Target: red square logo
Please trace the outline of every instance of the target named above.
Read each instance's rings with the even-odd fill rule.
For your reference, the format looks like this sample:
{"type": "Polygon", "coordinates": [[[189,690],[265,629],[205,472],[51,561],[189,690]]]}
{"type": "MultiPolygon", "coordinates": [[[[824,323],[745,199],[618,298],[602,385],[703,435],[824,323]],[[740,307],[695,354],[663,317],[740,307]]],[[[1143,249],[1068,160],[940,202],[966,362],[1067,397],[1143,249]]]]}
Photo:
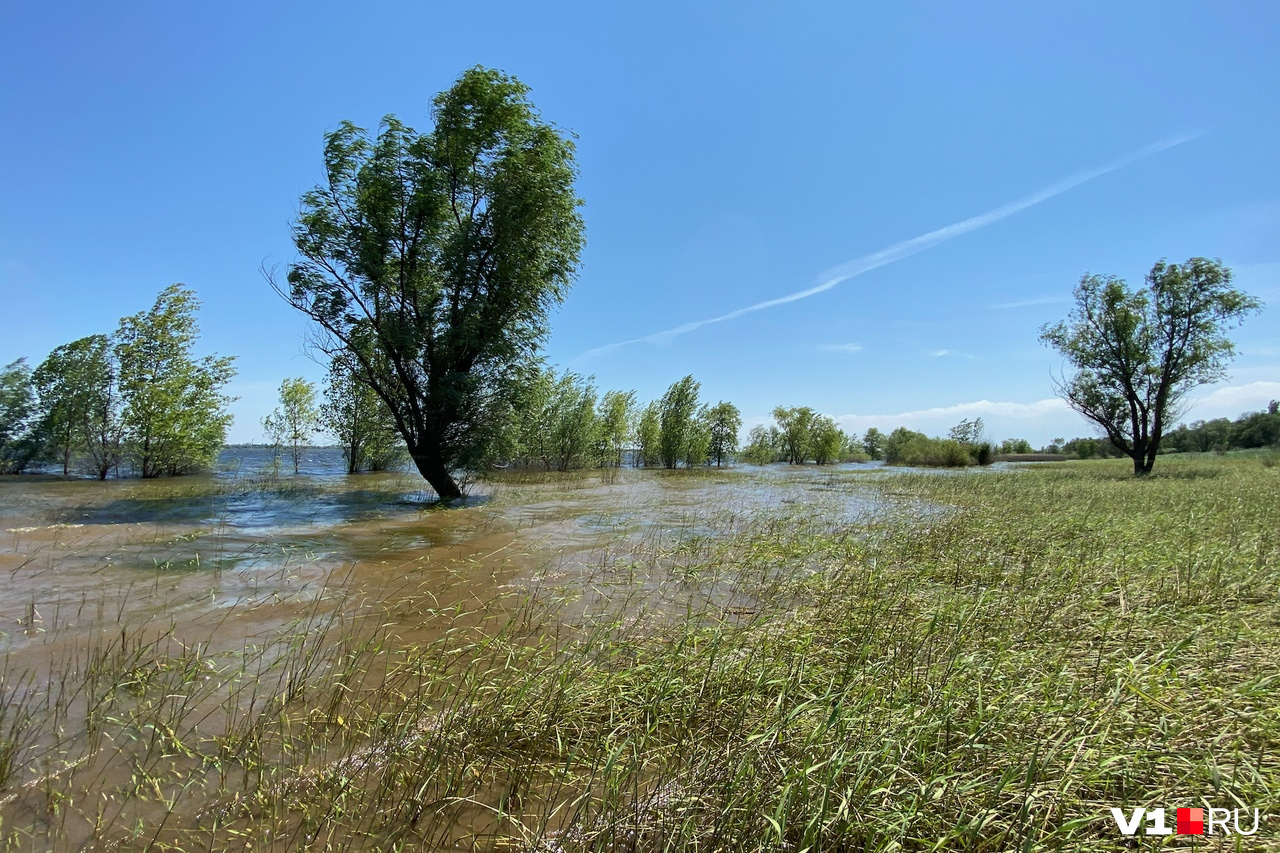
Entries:
{"type": "Polygon", "coordinates": [[[1204,835],[1204,810],[1200,808],[1177,808],[1176,813],[1176,819],[1177,833],[1184,835],[1204,835]]]}

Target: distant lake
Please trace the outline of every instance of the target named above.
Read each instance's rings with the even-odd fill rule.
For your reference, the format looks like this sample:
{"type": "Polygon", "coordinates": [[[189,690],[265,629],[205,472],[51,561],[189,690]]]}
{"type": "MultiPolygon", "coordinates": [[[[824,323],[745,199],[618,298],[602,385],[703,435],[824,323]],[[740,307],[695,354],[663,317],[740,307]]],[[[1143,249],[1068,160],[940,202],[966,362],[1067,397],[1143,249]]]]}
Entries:
{"type": "MultiPolygon", "coordinates": [[[[267,446],[226,446],[220,451],[215,477],[222,478],[257,475],[271,471],[276,454],[274,448],[267,446]]],[[[347,465],[341,447],[311,447],[303,450],[298,474],[315,477],[332,478],[346,476],[347,465]]],[[[279,454],[279,473],[292,475],[293,471],[292,455],[286,450],[279,454]]]]}

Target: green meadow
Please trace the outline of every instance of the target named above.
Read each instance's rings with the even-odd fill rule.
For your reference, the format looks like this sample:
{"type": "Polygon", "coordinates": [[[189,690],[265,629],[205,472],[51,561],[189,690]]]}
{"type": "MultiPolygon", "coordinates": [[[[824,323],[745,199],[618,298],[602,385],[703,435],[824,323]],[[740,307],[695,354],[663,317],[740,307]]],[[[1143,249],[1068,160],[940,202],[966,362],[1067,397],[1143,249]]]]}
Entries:
{"type": "MultiPolygon", "coordinates": [[[[1122,839],[1110,808],[1207,806],[1261,810],[1261,828],[1238,849],[1275,849],[1280,808],[1280,465],[1275,454],[1170,456],[1146,479],[1118,460],[960,471],[768,469],[499,477],[476,506],[348,520],[330,542],[274,529],[270,544],[220,544],[274,555],[280,601],[263,592],[185,619],[173,602],[137,620],[129,616],[161,588],[245,569],[197,567],[189,555],[200,538],[144,526],[151,568],[105,609],[89,591],[60,624],[39,599],[6,637],[30,641],[6,656],[0,718],[0,833],[6,849],[451,849],[553,851],[1090,850],[1183,843],[1185,837],[1122,839]]],[[[142,529],[108,542],[93,534],[102,553],[125,554],[142,529]]],[[[75,507],[88,518],[94,499],[78,493],[75,507]]],[[[259,498],[273,487],[262,481],[243,487],[259,498]]]]}

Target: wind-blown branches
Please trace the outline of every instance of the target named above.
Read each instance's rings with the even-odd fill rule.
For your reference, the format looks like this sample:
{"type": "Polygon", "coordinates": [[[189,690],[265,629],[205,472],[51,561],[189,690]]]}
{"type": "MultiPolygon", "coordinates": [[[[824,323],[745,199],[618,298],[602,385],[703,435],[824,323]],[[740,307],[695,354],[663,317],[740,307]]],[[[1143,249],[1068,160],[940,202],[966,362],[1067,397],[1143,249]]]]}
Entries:
{"type": "Polygon", "coordinates": [[[546,315],[567,293],[582,247],[582,224],[573,185],[576,175],[572,142],[538,118],[521,83],[494,70],[471,69],[433,103],[434,130],[421,136],[392,116],[385,117],[376,137],[347,121],[325,139],[325,183],[305,194],[293,237],[301,258],[288,271],[287,287],[272,279],[275,290],[324,329],[334,350],[352,354],[357,378],[375,391],[389,409],[421,473],[444,499],[461,495],[450,471],[478,465],[514,396],[511,377],[532,360],[547,333],[546,315]]]}

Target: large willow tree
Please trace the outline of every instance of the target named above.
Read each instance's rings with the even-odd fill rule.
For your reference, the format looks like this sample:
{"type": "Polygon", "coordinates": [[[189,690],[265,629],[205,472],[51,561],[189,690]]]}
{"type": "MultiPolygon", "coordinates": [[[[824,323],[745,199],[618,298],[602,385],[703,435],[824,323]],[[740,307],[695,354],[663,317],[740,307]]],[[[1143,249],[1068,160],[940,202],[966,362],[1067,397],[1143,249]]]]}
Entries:
{"type": "Polygon", "coordinates": [[[548,311],[564,299],[578,263],[583,239],[572,142],[541,118],[527,99],[527,87],[498,71],[473,67],[433,101],[434,129],[421,136],[392,116],[385,117],[376,137],[346,121],[325,137],[325,181],[303,196],[294,237],[301,259],[290,267],[284,297],[319,324],[322,349],[354,360],[356,376],[386,403],[417,467],[443,500],[462,496],[453,473],[478,465],[502,424],[519,368],[532,359],[546,334],[548,311]]]}

